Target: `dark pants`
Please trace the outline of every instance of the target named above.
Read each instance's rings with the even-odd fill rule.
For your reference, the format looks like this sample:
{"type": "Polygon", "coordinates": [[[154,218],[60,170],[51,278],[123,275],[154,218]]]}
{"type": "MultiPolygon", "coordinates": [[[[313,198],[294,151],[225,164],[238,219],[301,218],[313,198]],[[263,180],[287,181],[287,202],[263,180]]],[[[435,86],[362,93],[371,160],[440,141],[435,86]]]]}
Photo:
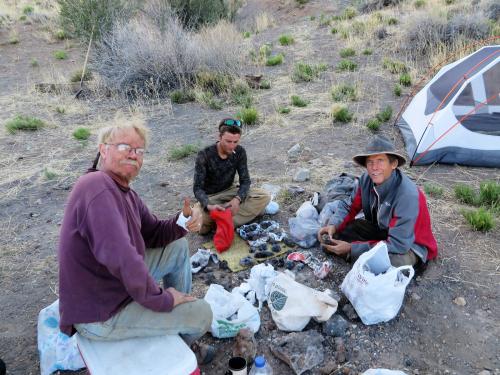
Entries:
{"type": "MultiPolygon", "coordinates": [[[[387,240],[388,234],[388,230],[382,230],[376,225],[364,219],[357,219],[348,224],[342,232],[333,236],[340,240],[348,242],[358,241],[387,240]]],[[[396,267],[404,265],[410,265],[414,266],[421,261],[419,258],[410,248],[406,254],[401,254],[389,253],[389,257],[392,265],[396,267]]],[[[349,258],[352,263],[357,259],[349,258]]]]}

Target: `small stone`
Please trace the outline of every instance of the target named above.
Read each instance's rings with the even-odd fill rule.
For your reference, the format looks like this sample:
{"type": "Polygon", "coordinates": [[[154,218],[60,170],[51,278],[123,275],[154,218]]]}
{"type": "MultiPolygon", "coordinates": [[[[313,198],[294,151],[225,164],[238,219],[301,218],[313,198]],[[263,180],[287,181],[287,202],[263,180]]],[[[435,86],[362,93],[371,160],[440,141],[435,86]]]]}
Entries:
{"type": "Polygon", "coordinates": [[[291,260],[285,260],[284,265],[286,269],[291,270],[295,267],[295,262],[291,260]]]}
{"type": "Polygon", "coordinates": [[[295,196],[301,194],[305,192],[305,189],[299,186],[292,185],[287,187],[287,191],[293,196],[295,196]]]}
{"type": "Polygon", "coordinates": [[[453,301],[456,305],[461,306],[465,306],[466,304],[466,300],[462,297],[458,297],[453,300],[453,301]]]}
{"type": "Polygon", "coordinates": [[[421,299],[421,297],[416,293],[412,293],[411,298],[416,301],[422,300],[421,299]]]}
{"type": "Polygon", "coordinates": [[[346,333],[349,324],[341,315],[335,314],[327,321],[323,323],[322,332],[326,335],[336,337],[343,337],[346,333]]]}
{"type": "Polygon", "coordinates": [[[295,174],[293,178],[293,181],[296,182],[302,182],[306,181],[310,179],[310,170],[306,168],[299,168],[295,174]]]}
{"type": "Polygon", "coordinates": [[[302,148],[300,144],[295,144],[294,146],[290,148],[287,152],[289,158],[295,159],[299,157],[302,152],[302,148]]]}
{"type": "Polygon", "coordinates": [[[347,304],[343,306],[342,310],[346,315],[349,320],[356,320],[359,318],[356,312],[352,306],[351,304],[347,304]]]}
{"type": "Polygon", "coordinates": [[[337,368],[337,364],[335,361],[331,361],[331,360],[327,362],[319,369],[320,374],[323,374],[328,375],[333,373],[337,368]]]}

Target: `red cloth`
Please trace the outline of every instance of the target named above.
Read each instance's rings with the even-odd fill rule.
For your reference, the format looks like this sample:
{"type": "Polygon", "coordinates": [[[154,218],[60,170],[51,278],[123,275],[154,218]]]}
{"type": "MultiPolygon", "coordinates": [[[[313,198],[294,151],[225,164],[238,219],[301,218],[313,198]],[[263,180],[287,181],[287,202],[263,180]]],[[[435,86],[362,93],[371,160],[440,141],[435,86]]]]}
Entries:
{"type": "Polygon", "coordinates": [[[213,239],[216,250],[220,253],[225,251],[231,246],[234,236],[234,227],[232,217],[231,209],[227,209],[223,211],[215,210],[210,211],[210,217],[215,221],[216,225],[216,232],[213,239]]]}

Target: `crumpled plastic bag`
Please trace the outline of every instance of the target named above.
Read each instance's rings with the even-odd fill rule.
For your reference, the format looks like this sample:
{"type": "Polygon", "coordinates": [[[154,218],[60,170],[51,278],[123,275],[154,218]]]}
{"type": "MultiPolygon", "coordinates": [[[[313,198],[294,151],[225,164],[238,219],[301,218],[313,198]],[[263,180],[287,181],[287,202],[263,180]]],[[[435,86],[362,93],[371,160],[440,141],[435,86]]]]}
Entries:
{"type": "Polygon", "coordinates": [[[215,337],[220,338],[235,337],[242,328],[249,328],[254,334],[260,329],[260,318],[258,310],[237,291],[231,293],[225,290],[221,285],[215,284],[211,284],[204,298],[206,302],[210,304],[213,315],[211,326],[211,334],[215,337]]]}
{"type": "Polygon", "coordinates": [[[70,337],[63,333],[59,329],[59,299],[40,311],[38,318],[37,334],[38,350],[40,357],[40,363],[41,375],[48,375],[58,370],[77,370],[86,367],[78,349],[75,336],[70,337]]]}
{"type": "Polygon", "coordinates": [[[218,264],[219,260],[217,254],[212,253],[210,249],[206,249],[200,248],[197,252],[190,257],[191,269],[192,274],[198,272],[208,265],[211,258],[214,264],[218,264]]]}
{"type": "Polygon", "coordinates": [[[247,281],[251,288],[255,291],[258,302],[258,310],[260,311],[262,307],[264,301],[266,301],[269,293],[270,286],[273,280],[278,274],[274,269],[273,265],[267,265],[262,263],[252,267],[250,272],[250,276],[247,281]]]}

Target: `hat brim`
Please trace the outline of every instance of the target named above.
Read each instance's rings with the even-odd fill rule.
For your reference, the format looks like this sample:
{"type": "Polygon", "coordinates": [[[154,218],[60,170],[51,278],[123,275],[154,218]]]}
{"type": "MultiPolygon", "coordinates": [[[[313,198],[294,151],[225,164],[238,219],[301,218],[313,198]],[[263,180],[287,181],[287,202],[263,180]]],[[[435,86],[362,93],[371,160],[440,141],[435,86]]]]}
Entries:
{"type": "Polygon", "coordinates": [[[398,153],[390,151],[375,151],[377,152],[358,154],[353,157],[353,161],[357,164],[363,167],[366,167],[366,158],[373,155],[384,154],[391,155],[397,158],[398,160],[398,167],[400,167],[406,164],[406,158],[402,155],[398,153]]]}

